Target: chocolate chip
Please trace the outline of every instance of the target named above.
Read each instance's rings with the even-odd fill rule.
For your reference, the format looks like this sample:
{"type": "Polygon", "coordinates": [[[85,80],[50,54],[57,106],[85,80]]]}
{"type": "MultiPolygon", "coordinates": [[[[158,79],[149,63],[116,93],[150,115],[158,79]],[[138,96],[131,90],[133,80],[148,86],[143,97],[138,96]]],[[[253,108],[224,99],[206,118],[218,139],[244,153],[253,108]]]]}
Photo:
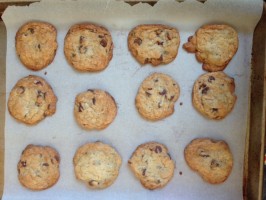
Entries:
{"type": "Polygon", "coordinates": [[[74,57],[77,55],[74,53],[71,54],[73,58],[74,57]]]}
{"type": "Polygon", "coordinates": [[[209,87],[205,87],[202,91],[202,94],[207,94],[207,93],[209,89],[209,87]]]}
{"type": "Polygon", "coordinates": [[[218,161],[214,159],[211,160],[211,166],[210,164],[211,169],[212,169],[216,167],[220,167],[220,165],[218,161]]]}
{"type": "Polygon", "coordinates": [[[155,79],[154,82],[158,82],[158,79],[155,79]]]}
{"type": "Polygon", "coordinates": [[[85,38],[84,36],[80,36],[79,43],[83,43],[85,38]]]}
{"type": "Polygon", "coordinates": [[[141,38],[137,38],[134,40],[134,44],[135,43],[139,45],[143,44],[142,43],[142,39],[141,38]]]}
{"type": "Polygon", "coordinates": [[[158,46],[159,45],[162,46],[163,44],[163,42],[158,41],[156,42],[158,46]]]}
{"type": "Polygon", "coordinates": [[[81,54],[85,54],[87,51],[87,47],[85,47],[82,45],[79,46],[79,51],[81,54]]]}
{"type": "Polygon", "coordinates": [[[152,94],[146,91],[145,92],[146,96],[150,97],[151,95],[152,94]]]}
{"type": "Polygon", "coordinates": [[[212,108],[212,112],[218,112],[218,108],[212,108]]]}
{"type": "Polygon", "coordinates": [[[99,38],[104,38],[104,36],[102,35],[98,35],[99,38]]]}
{"type": "Polygon", "coordinates": [[[128,161],[128,164],[132,164],[132,162],[130,161],[128,161]]]}
{"type": "Polygon", "coordinates": [[[60,160],[59,156],[55,155],[57,156],[54,157],[57,162],[61,161],[60,160]]]}
{"type": "Polygon", "coordinates": [[[159,180],[157,180],[157,183],[160,184],[162,182],[159,180]]]}
{"type": "Polygon", "coordinates": [[[172,101],[173,100],[175,96],[174,95],[170,97],[169,101],[172,101]]]}
{"type": "Polygon", "coordinates": [[[32,28],[28,28],[28,29],[31,33],[32,35],[34,33],[34,29],[32,28]]]}
{"type": "Polygon", "coordinates": [[[156,35],[158,36],[163,32],[161,31],[163,30],[159,29],[155,31],[156,35]]]}
{"type": "Polygon", "coordinates": [[[154,88],[147,88],[148,90],[152,90],[154,88]]]}
{"type": "Polygon", "coordinates": [[[94,106],[96,102],[96,101],[95,97],[94,96],[92,100],[93,104],[94,106]]]}
{"type": "Polygon", "coordinates": [[[45,99],[46,95],[46,93],[39,90],[38,91],[37,98],[41,98],[45,99]]]}
{"type": "Polygon", "coordinates": [[[164,90],[161,92],[158,93],[163,96],[164,95],[167,93],[166,89],[162,89],[164,90]]]}
{"type": "Polygon", "coordinates": [[[209,154],[204,151],[205,150],[200,150],[199,155],[199,156],[204,157],[210,157],[209,154]]]}
{"type": "Polygon", "coordinates": [[[44,163],[41,165],[48,167],[50,165],[48,163],[44,163]]]}
{"type": "Polygon", "coordinates": [[[162,150],[161,146],[156,146],[155,149],[156,154],[157,153],[161,153],[162,151],[162,150]]]}
{"type": "Polygon", "coordinates": [[[214,80],[216,79],[212,76],[209,76],[208,81],[209,83],[210,81],[210,83],[214,80]]]}
{"type": "Polygon", "coordinates": [[[158,108],[161,108],[161,102],[158,103],[158,108]]]}
{"type": "Polygon", "coordinates": [[[143,169],[142,173],[143,177],[144,175],[145,177],[146,169],[143,169]]]}
{"type": "Polygon", "coordinates": [[[37,85],[39,85],[43,86],[43,83],[40,81],[35,81],[33,82],[37,85]]]}
{"type": "Polygon", "coordinates": [[[21,161],[21,163],[22,167],[26,167],[26,161],[21,161]]]}
{"type": "Polygon", "coordinates": [[[146,58],[144,62],[144,64],[147,64],[151,62],[152,61],[148,58],[146,58]]]}
{"type": "Polygon", "coordinates": [[[106,47],[107,45],[107,41],[103,39],[100,41],[101,46],[106,47]]]}
{"type": "Polygon", "coordinates": [[[163,61],[163,55],[161,55],[158,59],[159,61],[163,61]]]}
{"type": "Polygon", "coordinates": [[[79,103],[79,107],[78,108],[79,112],[82,112],[84,109],[81,103],[79,103]]]}
{"type": "Polygon", "coordinates": [[[89,89],[86,91],[94,93],[94,90],[93,89],[89,89]]]}
{"type": "Polygon", "coordinates": [[[204,83],[200,85],[199,89],[204,88],[206,87],[206,83],[205,85],[204,83]]]}
{"type": "Polygon", "coordinates": [[[41,45],[39,43],[38,45],[38,49],[40,50],[41,49],[41,45]]]}
{"type": "Polygon", "coordinates": [[[168,40],[172,40],[172,38],[169,33],[168,31],[166,34],[168,40]]]}
{"type": "Polygon", "coordinates": [[[53,158],[52,160],[51,158],[51,163],[54,164],[53,158]]]}

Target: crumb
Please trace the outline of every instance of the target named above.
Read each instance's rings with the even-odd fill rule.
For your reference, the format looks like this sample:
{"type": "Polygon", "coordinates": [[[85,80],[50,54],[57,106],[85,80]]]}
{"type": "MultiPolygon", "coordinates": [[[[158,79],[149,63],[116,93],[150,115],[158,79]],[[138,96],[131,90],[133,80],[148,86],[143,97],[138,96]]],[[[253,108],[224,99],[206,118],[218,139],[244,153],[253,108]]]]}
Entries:
{"type": "Polygon", "coordinates": [[[45,70],[44,75],[47,75],[47,72],[45,70]]]}
{"type": "Polygon", "coordinates": [[[180,170],[179,175],[182,175],[182,171],[181,172],[180,170]]]}
{"type": "Polygon", "coordinates": [[[180,106],[184,105],[182,104],[184,103],[180,102],[180,106]]]}

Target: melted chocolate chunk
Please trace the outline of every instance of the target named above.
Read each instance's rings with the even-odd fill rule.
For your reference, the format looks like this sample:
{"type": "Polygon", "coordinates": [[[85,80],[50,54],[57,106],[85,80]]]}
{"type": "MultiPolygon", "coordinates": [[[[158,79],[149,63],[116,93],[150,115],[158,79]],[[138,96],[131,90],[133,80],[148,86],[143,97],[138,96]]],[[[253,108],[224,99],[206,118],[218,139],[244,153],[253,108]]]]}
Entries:
{"type": "Polygon", "coordinates": [[[144,175],[145,177],[146,169],[143,169],[142,173],[143,177],[144,175]]]}
{"type": "Polygon", "coordinates": [[[163,44],[163,42],[158,41],[156,42],[158,46],[159,45],[162,46],[163,44]]]}
{"type": "Polygon", "coordinates": [[[78,108],[79,112],[82,112],[84,109],[81,103],[79,103],[79,107],[78,108]]]}
{"type": "Polygon", "coordinates": [[[151,95],[152,94],[146,91],[145,92],[146,96],[150,97],[151,95]]]}
{"type": "Polygon", "coordinates": [[[48,167],[50,165],[48,163],[44,163],[41,165],[48,167]]]}
{"type": "Polygon", "coordinates": [[[26,161],[21,161],[21,163],[22,167],[26,167],[27,165],[26,166],[26,161]]]}
{"type": "Polygon", "coordinates": [[[95,97],[94,96],[92,100],[93,104],[94,106],[96,102],[96,101],[95,97]]]}
{"type": "Polygon", "coordinates": [[[104,39],[103,38],[100,42],[101,46],[106,47],[107,45],[107,41],[104,39]]]}
{"type": "Polygon", "coordinates": [[[161,153],[162,151],[162,150],[161,146],[156,146],[155,149],[156,154],[157,153],[161,153]]]}
{"type": "Polygon", "coordinates": [[[142,43],[142,39],[138,38],[137,37],[134,41],[134,43],[135,43],[139,45],[143,44],[142,43]]]}
{"type": "Polygon", "coordinates": [[[209,87],[205,87],[202,91],[202,94],[207,94],[207,93],[209,89],[209,87]]]}
{"type": "Polygon", "coordinates": [[[212,76],[209,76],[208,81],[209,83],[210,81],[210,83],[214,80],[216,79],[212,76]]]}
{"type": "Polygon", "coordinates": [[[166,88],[165,90],[164,88],[162,92],[159,92],[159,94],[163,96],[163,95],[167,94],[166,88]]]}

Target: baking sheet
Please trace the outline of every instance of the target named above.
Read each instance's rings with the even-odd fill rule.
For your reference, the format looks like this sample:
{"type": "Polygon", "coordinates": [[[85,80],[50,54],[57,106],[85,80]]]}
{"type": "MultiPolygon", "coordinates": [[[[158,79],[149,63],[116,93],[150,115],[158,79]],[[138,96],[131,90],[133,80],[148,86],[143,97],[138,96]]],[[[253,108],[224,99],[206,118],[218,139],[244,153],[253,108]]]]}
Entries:
{"type": "Polygon", "coordinates": [[[10,7],[5,11],[3,18],[7,28],[7,40],[6,89],[7,95],[19,79],[30,74],[38,75],[45,78],[52,86],[58,98],[57,111],[52,117],[48,117],[36,126],[26,126],[15,121],[6,110],[5,143],[5,178],[3,199],[88,199],[193,199],[242,199],[242,185],[244,150],[248,105],[252,36],[254,28],[261,15],[263,2],[259,0],[253,1],[227,1],[209,0],[203,4],[192,0],[188,0],[182,3],[168,0],[158,2],[154,7],[140,3],[132,7],[122,1],[53,1],[49,0],[32,4],[28,7],[10,7]],[[191,100],[191,93],[194,81],[204,72],[201,68],[201,64],[196,61],[194,54],[189,54],[182,49],[182,45],[203,23],[226,23],[232,25],[239,32],[239,48],[237,53],[224,71],[235,79],[237,100],[234,110],[222,121],[214,121],[204,118],[193,108],[191,100]],[[63,40],[70,26],[81,22],[93,22],[103,25],[111,31],[114,43],[114,56],[107,69],[99,73],[79,73],[72,69],[65,60],[63,52],[63,40]],[[164,66],[154,67],[149,66],[141,67],[130,54],[127,48],[127,34],[135,26],[143,23],[161,23],[171,25],[178,28],[180,32],[181,43],[178,55],[174,62],[164,66]],[[87,188],[84,183],[76,180],[73,169],[72,159],[77,148],[87,142],[91,142],[100,140],[115,147],[122,156],[123,162],[118,178],[112,186],[104,190],[92,190],[87,188]],[[218,185],[211,185],[206,183],[186,165],[183,155],[184,148],[191,140],[198,137],[209,137],[226,140],[231,148],[234,159],[234,166],[231,174],[225,183],[218,185]],[[17,30],[22,24],[32,20],[38,20],[50,22],[58,29],[58,50],[53,63],[46,68],[38,72],[33,72],[24,68],[16,56],[14,38],[17,30]],[[157,141],[163,143],[168,147],[172,157],[176,162],[175,174],[171,182],[161,190],[151,191],[144,189],[128,168],[127,161],[137,146],[148,141],[157,141]],[[16,166],[22,150],[30,143],[44,145],[49,145],[55,147],[61,155],[60,178],[55,186],[45,191],[33,192],[22,187],[18,182],[16,166]],[[175,113],[166,119],[156,122],[150,122],[141,118],[135,108],[134,101],[139,86],[144,79],[153,72],[161,72],[172,75],[179,84],[181,91],[179,99],[175,106],[175,113]],[[112,124],[106,129],[102,131],[85,131],[76,124],[73,114],[73,108],[75,96],[89,88],[97,88],[109,91],[118,103],[118,115],[112,124]]]}

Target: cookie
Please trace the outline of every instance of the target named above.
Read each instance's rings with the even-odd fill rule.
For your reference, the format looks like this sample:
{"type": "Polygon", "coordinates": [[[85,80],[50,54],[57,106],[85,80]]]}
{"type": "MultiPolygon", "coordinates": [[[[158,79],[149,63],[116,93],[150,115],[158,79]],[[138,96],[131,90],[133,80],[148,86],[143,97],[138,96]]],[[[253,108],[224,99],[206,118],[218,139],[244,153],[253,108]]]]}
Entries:
{"type": "Polygon", "coordinates": [[[21,155],[20,160],[17,166],[18,174],[18,178],[21,184],[25,187],[32,190],[43,190],[52,187],[58,180],[60,176],[59,166],[60,162],[60,156],[56,150],[48,146],[28,145],[24,150],[21,155]]]}
{"type": "Polygon", "coordinates": [[[178,30],[172,27],[164,25],[158,24],[146,24],[144,25],[140,25],[136,27],[129,33],[128,38],[128,47],[130,51],[139,63],[143,65],[149,63],[155,66],[162,64],[167,64],[173,61],[177,55],[180,42],[180,39],[178,30]]]}
{"type": "Polygon", "coordinates": [[[185,160],[190,168],[195,171],[206,181],[212,184],[218,184],[224,182],[229,176],[232,170],[233,164],[233,158],[229,147],[225,141],[219,140],[214,140],[207,138],[200,138],[198,139],[194,139],[191,143],[187,145],[184,151],[185,160]]]}
{"type": "Polygon", "coordinates": [[[174,105],[179,97],[179,84],[168,75],[161,73],[154,73],[147,77],[142,83],[139,89],[135,100],[135,104],[138,111],[143,117],[149,120],[156,121],[167,117],[174,113],[174,105]]]}
{"type": "Polygon", "coordinates": [[[108,65],[113,55],[113,45],[112,38],[110,32],[106,29],[100,26],[93,24],[86,23],[82,24],[77,24],[72,26],[68,32],[65,38],[64,43],[64,53],[67,60],[70,65],[76,69],[80,71],[84,71],[93,72],[104,70],[108,65]]]}
{"type": "Polygon", "coordinates": [[[137,147],[136,151],[132,155],[128,162],[128,164],[134,174],[140,181],[143,186],[148,189],[152,190],[164,187],[172,178],[174,174],[175,163],[171,158],[169,153],[167,147],[162,144],[155,142],[148,142],[137,147]]]}
{"type": "Polygon", "coordinates": [[[232,110],[234,106],[237,99],[236,95],[234,94],[235,90],[235,86],[234,79],[228,76],[222,72],[213,72],[209,73],[205,73],[198,78],[194,84],[192,98],[193,104],[196,109],[202,114],[208,118],[217,120],[225,118],[232,110]]]}
{"type": "Polygon", "coordinates": [[[26,67],[31,70],[37,71],[42,69],[49,65],[53,60],[56,54],[57,46],[57,33],[56,28],[52,25],[48,23],[42,22],[30,22],[25,24],[17,31],[16,36],[16,51],[19,58],[22,63],[26,67]]]}
{"type": "Polygon", "coordinates": [[[231,27],[227,25],[205,25],[200,28],[196,31],[195,35],[189,37],[188,42],[183,45],[183,46],[188,52],[195,53],[198,61],[203,63],[203,69],[210,72],[220,71],[224,70],[230,61],[236,53],[238,48],[238,35],[236,31],[231,27]]]}
{"type": "Polygon", "coordinates": [[[11,91],[9,96],[8,103],[8,109],[10,114],[16,119],[21,122],[31,125],[36,124],[46,117],[46,116],[50,116],[54,114],[56,110],[57,97],[55,95],[50,85],[42,78],[38,76],[30,75],[23,78],[18,81],[11,91]]]}
{"type": "Polygon", "coordinates": [[[103,189],[108,187],[113,184],[117,177],[119,173],[119,171],[122,161],[120,156],[116,150],[110,146],[101,142],[96,142],[94,143],[88,143],[80,147],[76,152],[73,160],[74,164],[74,167],[76,178],[82,181],[86,182],[89,188],[98,189],[103,189]]]}
{"type": "Polygon", "coordinates": [[[108,92],[100,90],[91,90],[89,89],[88,91],[81,93],[77,95],[75,101],[74,112],[76,120],[80,126],[88,130],[96,129],[99,130],[106,128],[108,125],[112,123],[115,118],[117,114],[117,108],[115,100],[113,98],[108,92]]]}

